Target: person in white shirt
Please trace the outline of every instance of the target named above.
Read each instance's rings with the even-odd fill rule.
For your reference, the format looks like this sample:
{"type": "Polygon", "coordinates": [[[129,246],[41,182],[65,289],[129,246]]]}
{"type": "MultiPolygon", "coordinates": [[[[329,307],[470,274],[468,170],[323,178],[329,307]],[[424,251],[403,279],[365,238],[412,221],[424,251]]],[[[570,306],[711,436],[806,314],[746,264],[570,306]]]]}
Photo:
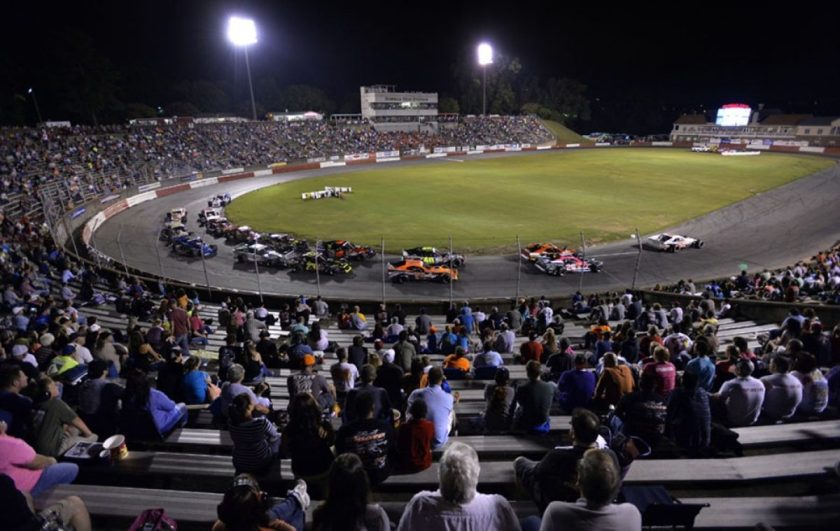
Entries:
{"type": "Polygon", "coordinates": [[[473,448],[462,443],[456,442],[449,446],[441,458],[439,465],[439,489],[435,491],[422,491],[414,495],[406,507],[399,524],[398,531],[420,530],[461,531],[516,531],[521,529],[519,521],[509,502],[501,495],[477,493],[477,489],[480,467],[477,453],[473,448]]]}
{"type": "Polygon", "coordinates": [[[725,382],[721,387],[718,393],[712,396],[721,401],[725,411],[725,421],[728,426],[735,427],[752,425],[758,420],[765,397],[765,387],[761,381],[751,376],[754,369],[753,363],[746,359],[741,359],[736,366],[736,378],[725,382]]]}
{"type": "Polygon", "coordinates": [[[762,417],[769,422],[775,422],[782,419],[790,418],[795,412],[797,407],[802,400],[803,394],[803,385],[795,376],[789,374],[790,362],[785,356],[778,354],[772,358],[770,365],[771,374],[760,379],[765,387],[765,396],[762,413],[762,417]]]}
{"type": "Polygon", "coordinates": [[[642,522],[639,510],[633,505],[629,503],[616,504],[612,503],[621,485],[620,470],[615,456],[610,450],[589,449],[578,463],[578,485],[581,496],[575,503],[555,501],[549,504],[543,516],[539,531],[587,531],[596,529],[600,531],[641,531],[642,522]]]}

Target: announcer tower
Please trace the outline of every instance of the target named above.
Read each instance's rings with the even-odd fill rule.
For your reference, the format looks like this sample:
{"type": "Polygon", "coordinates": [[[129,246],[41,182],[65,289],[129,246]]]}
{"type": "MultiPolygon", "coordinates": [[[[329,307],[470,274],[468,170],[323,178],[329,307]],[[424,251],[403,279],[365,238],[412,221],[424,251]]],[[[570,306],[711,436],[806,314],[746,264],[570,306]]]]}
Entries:
{"type": "Polygon", "coordinates": [[[434,130],[437,124],[438,108],[438,94],[421,92],[397,92],[395,86],[389,85],[375,85],[360,87],[362,117],[367,120],[378,130],[396,131],[394,130],[413,131],[434,130]]]}

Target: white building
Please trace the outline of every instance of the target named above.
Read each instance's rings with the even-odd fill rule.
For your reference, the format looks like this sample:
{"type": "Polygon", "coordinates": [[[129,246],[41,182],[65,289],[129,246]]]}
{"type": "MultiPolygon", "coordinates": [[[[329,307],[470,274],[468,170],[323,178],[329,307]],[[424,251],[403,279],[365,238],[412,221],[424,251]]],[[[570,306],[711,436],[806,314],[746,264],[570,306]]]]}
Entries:
{"type": "Polygon", "coordinates": [[[398,92],[394,86],[388,85],[360,86],[362,118],[370,123],[378,130],[396,130],[411,131],[434,130],[437,124],[438,108],[438,93],[410,92],[398,92]]]}
{"type": "Polygon", "coordinates": [[[734,126],[722,126],[708,120],[704,114],[686,114],[678,118],[673,125],[670,138],[674,142],[691,142],[708,144],[725,143],[757,143],[787,145],[840,146],[840,117],[814,117],[810,115],[792,114],[770,114],[762,118],[759,112],[754,112],[748,125],[734,126]]]}

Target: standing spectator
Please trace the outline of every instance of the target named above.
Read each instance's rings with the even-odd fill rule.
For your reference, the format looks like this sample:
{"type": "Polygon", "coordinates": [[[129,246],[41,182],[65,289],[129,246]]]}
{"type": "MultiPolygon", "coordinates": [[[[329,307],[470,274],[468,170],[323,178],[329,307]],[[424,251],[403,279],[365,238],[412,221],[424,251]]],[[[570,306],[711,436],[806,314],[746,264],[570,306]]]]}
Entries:
{"type": "Polygon", "coordinates": [[[343,347],[336,349],[337,362],[330,366],[330,372],[336,391],[336,395],[337,403],[343,404],[348,392],[355,387],[355,383],[359,378],[359,371],[355,365],[347,361],[347,351],[343,347]]]}
{"type": "Polygon", "coordinates": [[[267,470],[279,454],[280,442],[280,436],[275,426],[264,416],[253,417],[254,406],[247,394],[244,393],[234,398],[228,413],[228,428],[234,445],[233,452],[233,463],[237,473],[248,472],[260,473],[267,470]]]}
{"type": "Polygon", "coordinates": [[[432,322],[430,317],[426,313],[425,307],[419,310],[419,314],[415,320],[415,329],[418,334],[423,335],[427,335],[432,327],[432,322]]]}
{"type": "Polygon", "coordinates": [[[397,446],[399,458],[399,469],[401,473],[414,473],[430,468],[432,461],[431,447],[434,436],[434,424],[426,419],[427,413],[426,405],[424,400],[415,400],[408,412],[408,420],[400,425],[397,438],[397,446]]]}
{"type": "Polygon", "coordinates": [[[353,404],[356,409],[356,419],[342,426],[336,436],[336,450],[337,454],[354,453],[361,459],[365,470],[372,485],[377,485],[384,481],[391,474],[392,464],[396,457],[396,437],[391,423],[374,418],[374,406],[373,399],[370,393],[364,393],[357,397],[353,404]]]}
{"type": "Polygon", "coordinates": [[[726,425],[732,427],[748,426],[753,424],[758,420],[765,397],[765,387],[761,381],[751,376],[754,369],[753,363],[745,358],[738,362],[736,370],[737,377],[724,383],[715,397],[721,406],[717,420],[726,425]]]}
{"type": "Polygon", "coordinates": [[[361,334],[353,337],[353,344],[348,350],[348,361],[356,366],[360,372],[365,363],[367,363],[368,355],[368,349],[364,345],[364,338],[361,334]]]}
{"type": "Polygon", "coordinates": [[[803,387],[801,382],[794,376],[789,373],[790,363],[787,357],[778,354],[773,356],[770,363],[770,370],[772,374],[762,377],[761,381],[765,387],[765,397],[762,410],[762,418],[768,422],[774,422],[792,417],[802,400],[803,394],[803,387]]]}
{"type": "Polygon", "coordinates": [[[402,387],[402,381],[404,376],[404,372],[402,368],[394,362],[395,355],[393,349],[388,349],[383,356],[383,363],[377,370],[377,376],[374,382],[374,385],[383,389],[386,391],[393,407],[401,411],[404,411],[405,399],[402,387]]]}
{"type": "Polygon", "coordinates": [[[462,443],[453,443],[441,456],[439,475],[440,485],[437,491],[422,491],[414,495],[406,507],[399,524],[398,531],[404,531],[424,529],[472,529],[486,531],[516,531],[521,529],[518,519],[508,501],[503,496],[482,494],[477,492],[480,467],[477,453],[474,449],[462,443]]]}
{"type": "Polygon", "coordinates": [[[698,341],[693,346],[696,357],[687,363],[684,371],[692,373],[697,376],[699,387],[709,392],[711,392],[715,382],[716,370],[716,366],[714,362],[710,360],[709,356],[711,348],[706,341],[698,341]]]}
{"type": "Polygon", "coordinates": [[[408,332],[404,330],[399,333],[399,341],[394,345],[395,357],[395,363],[403,369],[403,371],[409,371],[413,360],[417,355],[416,348],[412,342],[408,340],[408,332]]]}
{"type": "Polygon", "coordinates": [[[329,486],[327,498],[314,510],[312,527],[314,531],[335,531],[343,529],[355,531],[390,531],[391,527],[387,514],[381,506],[369,503],[370,493],[369,481],[362,462],[357,455],[351,453],[338,456],[333,463],[329,473],[329,486]]]}
{"type": "Polygon", "coordinates": [[[184,356],[188,357],[190,354],[189,348],[190,338],[190,327],[189,316],[184,308],[178,305],[171,309],[169,314],[170,328],[176,344],[181,347],[184,356]]]}
{"type": "Polygon", "coordinates": [[[597,383],[594,395],[594,400],[599,411],[607,411],[611,406],[614,407],[618,405],[622,397],[634,391],[634,381],[631,368],[624,364],[619,364],[616,355],[611,352],[605,355],[603,359],[603,370],[597,383]]]}
{"type": "Polygon", "coordinates": [[[695,373],[686,371],[682,378],[682,387],[675,389],[668,398],[666,425],[666,430],[677,445],[695,455],[709,449],[711,433],[711,414],[708,394],[704,389],[698,386],[698,377],[695,373]]]}
{"type": "Polygon", "coordinates": [[[606,531],[642,531],[642,519],[638,509],[630,503],[614,504],[613,502],[621,486],[621,477],[614,453],[604,450],[590,449],[585,452],[577,467],[577,483],[581,497],[576,501],[554,501],[546,509],[541,522],[540,531],[553,531],[559,529],[571,531],[586,531],[596,529],[606,531]]]}
{"type": "Polygon", "coordinates": [[[36,407],[44,415],[34,435],[35,447],[38,453],[51,457],[58,457],[78,442],[94,442],[98,441],[98,436],[90,430],[83,420],[60,398],[58,388],[52,379],[44,375],[38,380],[37,389],[36,407]]]}
{"type": "Polygon", "coordinates": [[[535,360],[530,360],[526,366],[526,371],[528,382],[518,387],[515,394],[515,398],[518,408],[516,412],[515,427],[534,433],[548,433],[550,426],[549,413],[557,387],[554,383],[545,382],[540,379],[541,372],[541,364],[535,360]]]}
{"type": "Polygon", "coordinates": [[[443,380],[443,371],[438,367],[433,367],[428,374],[429,387],[418,389],[412,392],[408,399],[408,405],[409,411],[415,400],[424,400],[427,407],[427,418],[435,425],[435,432],[433,444],[434,450],[446,444],[450,432],[455,423],[454,412],[454,400],[452,395],[444,391],[441,387],[443,380]]]}

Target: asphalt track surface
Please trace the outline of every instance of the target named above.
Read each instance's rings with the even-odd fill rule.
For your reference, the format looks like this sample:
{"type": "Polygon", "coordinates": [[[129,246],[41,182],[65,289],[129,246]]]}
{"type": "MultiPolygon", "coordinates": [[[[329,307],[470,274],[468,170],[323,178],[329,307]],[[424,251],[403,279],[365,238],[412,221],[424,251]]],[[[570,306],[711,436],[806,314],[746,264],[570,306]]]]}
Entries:
{"type": "MultiPolygon", "coordinates": [[[[232,258],[232,246],[208,236],[197,224],[197,216],[212,195],[228,192],[234,197],[266,186],[316,176],[359,171],[360,167],[342,167],[251,178],[194,189],[140,204],[110,219],[93,236],[96,248],[117,261],[150,273],[202,286],[208,283],[213,287],[287,296],[320,294],[333,299],[380,301],[389,301],[449,301],[450,285],[431,282],[383,283],[382,257],[354,266],[352,275],[320,276],[320,288],[314,274],[262,268],[257,275],[253,264],[239,264],[232,258]],[[182,206],[188,208],[188,228],[205,236],[205,241],[219,245],[219,255],[205,260],[176,256],[158,238],[165,212],[182,206]]],[[[840,161],[832,167],[666,230],[703,239],[706,247],[671,253],[642,250],[636,287],[644,288],[690,278],[696,281],[738,274],[741,263],[751,272],[784,266],[808,257],[840,240],[840,161]]],[[[587,256],[604,261],[603,272],[552,277],[542,273],[526,262],[520,263],[517,256],[467,256],[467,264],[451,287],[452,300],[512,298],[516,295],[562,297],[580,289],[585,293],[630,288],[639,252],[635,237],[629,239],[587,249],[587,256]]],[[[388,164],[394,165],[451,164],[451,159],[429,159],[388,164]]],[[[528,153],[482,155],[486,157],[511,156],[534,156],[528,153]]],[[[511,204],[511,208],[523,208],[527,206],[511,204]]],[[[446,217],[446,211],[433,214],[446,217]]]]}

